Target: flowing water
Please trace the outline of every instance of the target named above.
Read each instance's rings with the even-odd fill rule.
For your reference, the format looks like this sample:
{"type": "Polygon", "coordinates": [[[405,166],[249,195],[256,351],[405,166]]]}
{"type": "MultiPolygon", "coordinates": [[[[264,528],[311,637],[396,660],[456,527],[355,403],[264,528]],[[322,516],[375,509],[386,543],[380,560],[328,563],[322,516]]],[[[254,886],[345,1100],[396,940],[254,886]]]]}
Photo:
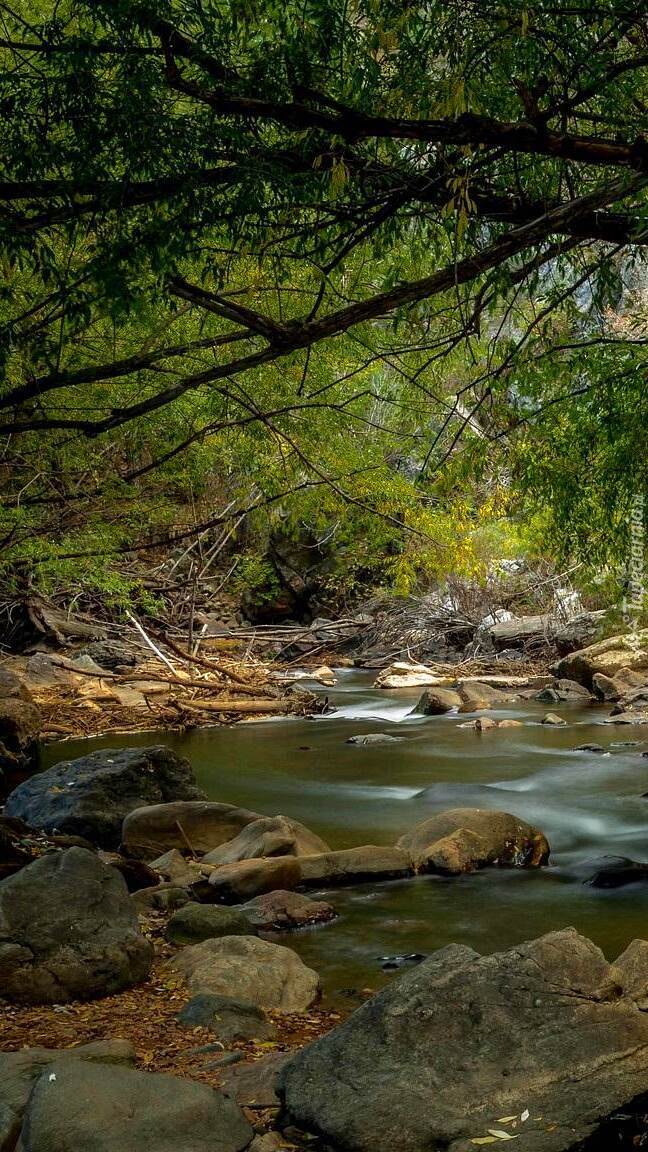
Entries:
{"type": "Polygon", "coordinates": [[[464,943],[484,952],[499,950],[552,929],[572,924],[595,941],[611,960],[634,938],[648,936],[648,883],[605,891],[583,883],[607,854],[647,860],[648,791],[648,728],[602,725],[607,710],[560,705],[558,711],[569,723],[564,729],[539,725],[548,707],[526,701],[488,715],[529,721],[525,726],[480,733],[459,726],[467,716],[414,717],[409,714],[422,689],[387,692],[371,688],[371,674],[342,669],[337,688],[325,690],[338,711],[329,717],[264,721],[197,731],[187,735],[144,733],[50,746],[45,752],[46,765],[103,747],[164,742],[187,756],[210,799],[238,804],[266,814],[282,813],[308,824],[335,849],[368,843],[391,845],[399,835],[436,811],[467,805],[510,811],[540,827],[552,845],[551,867],[538,871],[492,869],[453,879],[425,877],[312,892],[332,901],[340,914],[334,923],[272,937],[292,947],[321,974],[327,999],[334,1002],[381,986],[391,975],[382,969],[383,957],[429,952],[450,942],[464,943]],[[400,744],[355,746],[344,743],[350,735],[380,731],[404,737],[400,744]],[[585,742],[604,744],[606,754],[573,751],[585,742]],[[633,747],[611,747],[616,741],[638,741],[633,747]]]}

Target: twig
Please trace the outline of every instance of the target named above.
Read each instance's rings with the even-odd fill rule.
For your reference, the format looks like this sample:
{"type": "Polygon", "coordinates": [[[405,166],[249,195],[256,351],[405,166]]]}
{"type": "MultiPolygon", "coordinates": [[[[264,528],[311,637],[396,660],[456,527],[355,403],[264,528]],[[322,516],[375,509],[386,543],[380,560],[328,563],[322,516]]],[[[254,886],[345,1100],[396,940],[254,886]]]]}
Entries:
{"type": "Polygon", "coordinates": [[[180,679],[175,669],[169,660],[156,646],[146,633],[142,626],[130,612],[127,612],[126,615],[132,622],[137,630],[154,653],[170,670],[176,679],[180,679]]]}

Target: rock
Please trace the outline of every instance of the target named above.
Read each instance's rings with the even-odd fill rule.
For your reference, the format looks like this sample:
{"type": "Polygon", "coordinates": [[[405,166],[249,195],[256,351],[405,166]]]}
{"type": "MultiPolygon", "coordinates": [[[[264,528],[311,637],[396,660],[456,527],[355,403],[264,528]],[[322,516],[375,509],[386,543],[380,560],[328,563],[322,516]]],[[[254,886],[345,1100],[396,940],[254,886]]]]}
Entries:
{"type": "Polygon", "coordinates": [[[250,1064],[241,1064],[227,1070],[220,1078],[220,1087],[236,1100],[239,1106],[258,1109],[275,1108],[279,1106],[280,1101],[276,1093],[276,1089],[280,1074],[291,1057],[291,1053],[279,1052],[268,1055],[250,1064]]]}
{"type": "Polygon", "coordinates": [[[592,694],[580,684],[573,680],[559,679],[548,685],[532,696],[532,699],[546,703],[559,703],[564,702],[585,704],[592,700],[592,694]]]}
{"type": "Polygon", "coordinates": [[[0,774],[27,769],[35,758],[36,744],[42,723],[41,713],[28,688],[9,668],[0,668],[0,774]]]}
{"type": "Polygon", "coordinates": [[[137,656],[129,646],[116,641],[107,640],[91,642],[85,645],[80,655],[87,655],[100,666],[105,669],[112,671],[122,668],[132,668],[137,664],[138,660],[137,656]]]}
{"type": "Polygon", "coordinates": [[[596,888],[611,889],[625,886],[629,884],[641,882],[645,883],[648,879],[648,863],[637,862],[625,857],[605,857],[595,872],[584,882],[596,888]]]}
{"type": "Polygon", "coordinates": [[[129,1068],[102,1066],[82,1060],[67,1060],[54,1063],[37,1081],[27,1106],[21,1137],[21,1152],[80,1152],[94,1150],[105,1152],[177,1152],[181,1148],[190,1152],[242,1152],[253,1139],[253,1131],[235,1102],[206,1085],[174,1076],[137,1071],[129,1068]]]}
{"type": "Polygon", "coordinates": [[[564,657],[593,643],[607,613],[603,611],[583,612],[563,625],[558,627],[554,635],[554,645],[559,656],[564,657]]]}
{"type": "Polygon", "coordinates": [[[459,681],[458,690],[461,700],[458,712],[462,713],[478,711],[507,704],[517,699],[517,691],[502,690],[488,683],[469,681],[459,681]]]}
{"type": "Polygon", "coordinates": [[[644,1013],[648,1005],[648,941],[636,938],[614,962],[614,967],[616,971],[621,973],[623,993],[634,1001],[644,1013]]]}
{"type": "Polygon", "coordinates": [[[167,939],[176,944],[194,944],[207,939],[225,936],[246,935],[256,935],[256,931],[244,914],[237,909],[208,904],[188,903],[175,912],[167,924],[166,931],[167,939]]]}
{"type": "Polygon", "coordinates": [[[247,859],[290,855],[299,856],[329,851],[329,847],[322,839],[298,821],[280,815],[275,817],[262,817],[246,825],[236,837],[205,855],[203,862],[216,865],[231,863],[247,859]]]}
{"type": "Polygon", "coordinates": [[[261,1008],[289,1013],[306,1011],[319,995],[319,978],[316,972],[306,967],[296,953],[287,948],[250,936],[231,936],[208,940],[184,949],[167,963],[166,968],[183,978],[190,993],[217,993],[252,1003],[261,1008]]]}
{"type": "Polygon", "coordinates": [[[489,865],[524,867],[540,867],[547,863],[550,851],[549,843],[539,830],[509,813],[482,809],[458,808],[434,815],[416,826],[397,841],[397,847],[409,855],[416,870],[420,872],[433,872],[452,875],[476,870],[489,865]]]}
{"type": "Polygon", "coordinates": [[[493,1130],[513,1131],[503,1117],[528,1112],[520,1143],[534,1152],[568,1152],[597,1130],[600,1120],[645,1092],[648,1020],[629,996],[620,997],[623,972],[608,964],[600,950],[570,928],[483,958],[468,948],[451,944],[393,982],[330,1033],[299,1051],[284,1068],[278,1086],[288,1120],[320,1136],[325,1144],[356,1152],[428,1152],[432,1149],[466,1152],[493,1130]]]}
{"type": "Polygon", "coordinates": [[[145,748],[104,749],[74,760],[61,762],[21,784],[8,796],[6,814],[21,818],[32,827],[48,832],[58,831],[83,836],[104,848],[119,847],[123,819],[127,814],[147,803],[162,800],[197,800],[202,794],[196,784],[189,762],[164,746],[145,748]]]}
{"type": "Polygon", "coordinates": [[[498,725],[497,721],[486,717],[480,717],[475,720],[474,725],[475,730],[482,731],[480,732],[496,729],[498,725]]]}
{"type": "Polygon", "coordinates": [[[23,845],[22,841],[29,835],[29,829],[21,821],[0,815],[0,880],[18,871],[32,861],[32,855],[23,845]]]}
{"type": "Polygon", "coordinates": [[[361,734],[350,737],[344,742],[351,745],[368,746],[393,744],[403,742],[404,737],[397,737],[384,733],[372,733],[370,734],[361,734]]]}
{"type": "Polygon", "coordinates": [[[163,877],[165,881],[172,883],[180,887],[187,887],[199,879],[200,873],[196,865],[186,860],[178,849],[172,849],[150,862],[150,868],[163,877]]]}
{"type": "Polygon", "coordinates": [[[554,671],[557,676],[575,680],[589,689],[593,687],[593,678],[599,672],[613,679],[622,669],[633,671],[648,670],[648,629],[644,629],[633,635],[618,635],[573,652],[565,657],[555,666],[554,671]]]}
{"type": "Polygon", "coordinates": [[[500,621],[488,627],[487,633],[496,650],[510,648],[521,648],[530,643],[549,642],[556,630],[557,622],[555,618],[548,615],[532,615],[513,618],[509,620],[500,621]]]}
{"type": "Polygon", "coordinates": [[[462,701],[459,694],[451,689],[438,688],[426,689],[422,694],[413,710],[413,714],[432,715],[444,714],[455,708],[459,708],[462,701]]]}
{"type": "Polygon", "coordinates": [[[142,913],[150,911],[161,911],[166,912],[173,911],[192,901],[193,897],[186,888],[179,887],[172,883],[162,883],[154,887],[138,890],[132,897],[136,909],[142,913]]]}
{"type": "Polygon", "coordinates": [[[582,751],[596,753],[604,753],[605,749],[602,745],[595,743],[588,743],[577,746],[573,751],[582,751]]]}
{"type": "Polygon", "coordinates": [[[558,715],[554,713],[547,713],[542,720],[542,724],[549,726],[566,726],[566,721],[558,715]]]}
{"type": "Polygon", "coordinates": [[[252,1003],[213,993],[202,993],[193,997],[178,1014],[177,1019],[182,1026],[189,1028],[203,1027],[209,1029],[224,1043],[254,1040],[261,1041],[274,1039],[277,1033],[276,1028],[259,1007],[252,1003]]]}
{"type": "Polygon", "coordinates": [[[262,930],[278,930],[298,928],[317,923],[327,922],[335,918],[337,914],[333,906],[327,902],[314,900],[302,894],[289,891],[276,890],[256,897],[241,906],[241,911],[255,928],[262,930]]]}
{"type": "Polygon", "coordinates": [[[136,1054],[131,1042],[120,1039],[110,1039],[92,1042],[61,1050],[36,1047],[0,1053],[0,1150],[12,1152],[19,1134],[26,1105],[34,1085],[41,1075],[51,1064],[76,1060],[105,1064],[134,1065],[136,1061],[136,1054]]]}
{"type": "Polygon", "coordinates": [[[603,721],[606,724],[641,725],[648,724],[648,713],[637,711],[623,711],[625,712],[613,713],[603,721]]]}
{"type": "Polygon", "coordinates": [[[269,1131],[256,1136],[250,1145],[248,1152],[283,1152],[287,1149],[296,1146],[287,1143],[280,1133],[276,1131],[269,1131]]]}
{"type": "Polygon", "coordinates": [[[227,804],[196,800],[186,800],[137,808],[125,818],[122,829],[122,849],[126,854],[151,860],[173,848],[187,851],[186,836],[196,853],[205,853],[236,837],[241,829],[253,821],[260,819],[259,814],[227,804]]]}
{"type": "Polygon", "coordinates": [[[160,877],[157,872],[143,862],[124,857],[117,853],[99,852],[100,859],[121,874],[125,881],[129,894],[155,886],[160,882],[160,877]]]}
{"type": "Polygon", "coordinates": [[[122,877],[92,853],[80,848],[71,848],[66,851],[46,854],[0,884],[0,987],[5,998],[30,1003],[60,1003],[74,999],[88,999],[112,994],[145,978],[151,966],[152,946],[139,932],[137,916],[122,877]]]}
{"type": "Polygon", "coordinates": [[[410,874],[412,870],[408,856],[396,848],[369,845],[355,848],[302,857],[280,857],[241,862],[217,868],[210,876],[209,883],[215,898],[227,901],[242,901],[278,889],[289,889],[327,884],[346,884],[378,879],[390,879],[410,874]]]}
{"type": "Polygon", "coordinates": [[[374,687],[386,689],[395,688],[406,688],[420,686],[431,686],[447,684],[447,678],[441,677],[425,665],[405,662],[396,662],[380,672],[374,683],[374,687]]]}
{"type": "Polygon", "coordinates": [[[383,970],[388,971],[392,971],[415,966],[423,962],[426,958],[426,954],[416,953],[409,954],[379,957],[379,961],[383,970]]]}
{"type": "MultiPolygon", "coordinates": [[[[506,718],[501,720],[497,723],[497,727],[505,729],[508,728],[524,727],[524,722],[514,719],[506,718]]],[[[482,721],[487,718],[482,718],[481,717],[482,721]]]]}

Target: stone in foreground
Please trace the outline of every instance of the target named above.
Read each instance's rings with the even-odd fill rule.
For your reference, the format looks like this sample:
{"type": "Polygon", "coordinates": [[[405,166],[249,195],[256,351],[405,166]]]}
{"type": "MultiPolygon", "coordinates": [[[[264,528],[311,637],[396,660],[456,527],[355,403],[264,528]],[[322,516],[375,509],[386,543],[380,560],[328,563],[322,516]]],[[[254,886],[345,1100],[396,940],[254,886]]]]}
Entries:
{"type": "Polygon", "coordinates": [[[250,936],[231,936],[208,940],[184,949],[168,962],[167,969],[183,978],[189,992],[193,995],[201,993],[215,993],[246,1001],[264,1009],[289,1013],[305,1011],[315,1002],[319,993],[319,978],[317,973],[304,965],[299,956],[290,949],[250,936]]]}
{"type": "Polygon", "coordinates": [[[277,890],[254,898],[241,906],[240,910],[254,927],[260,930],[283,930],[299,928],[318,923],[328,922],[337,916],[335,909],[329,902],[312,899],[300,893],[283,890],[277,890]]]}
{"type": "Polygon", "coordinates": [[[3,997],[27,1003],[59,1003],[75,999],[89,999],[113,994],[146,978],[152,962],[152,946],[140,933],[135,907],[121,875],[88,850],[74,847],[60,853],[46,854],[0,884],[0,989],[3,997]]]}
{"type": "Polygon", "coordinates": [[[100,1066],[80,1060],[68,1060],[53,1064],[38,1080],[27,1105],[20,1146],[22,1152],[138,1152],[243,1152],[255,1134],[235,1102],[208,1086],[174,1076],[142,1072],[114,1066],[100,1066]]]}
{"type": "Polygon", "coordinates": [[[122,823],[128,813],[144,805],[173,800],[197,800],[205,794],[197,787],[189,761],[163,746],[145,748],[105,749],[74,760],[61,762],[19,785],[9,796],[6,806],[7,815],[19,817],[32,827],[50,833],[55,831],[83,837],[104,848],[117,848],[120,842],[122,823]]]}
{"type": "Polygon", "coordinates": [[[429,818],[416,826],[397,841],[397,847],[410,855],[413,865],[417,871],[450,875],[471,872],[490,865],[513,867],[539,867],[547,863],[550,852],[549,844],[541,831],[510,813],[473,808],[459,808],[442,812],[429,818]]]}
{"type": "Polygon", "coordinates": [[[325,884],[340,885],[375,880],[385,880],[410,875],[413,870],[407,853],[397,848],[369,845],[301,857],[290,856],[243,861],[217,868],[209,876],[209,885],[216,900],[233,901],[245,901],[255,896],[281,889],[287,890],[302,887],[320,887],[325,884]]]}
{"type": "Polygon", "coordinates": [[[344,1024],[299,1052],[281,1073],[279,1088],[289,1119],[343,1152],[425,1152],[472,1152],[493,1128],[521,1135],[520,1146],[533,1152],[567,1152],[596,1131],[601,1120],[645,1092],[648,1061],[648,1018],[635,1003],[648,989],[648,966],[642,953],[623,954],[618,969],[608,963],[599,948],[570,928],[484,958],[468,948],[454,944],[440,951],[362,1006],[344,1024]],[[501,1118],[524,1114],[529,1117],[513,1131],[501,1118]]]}

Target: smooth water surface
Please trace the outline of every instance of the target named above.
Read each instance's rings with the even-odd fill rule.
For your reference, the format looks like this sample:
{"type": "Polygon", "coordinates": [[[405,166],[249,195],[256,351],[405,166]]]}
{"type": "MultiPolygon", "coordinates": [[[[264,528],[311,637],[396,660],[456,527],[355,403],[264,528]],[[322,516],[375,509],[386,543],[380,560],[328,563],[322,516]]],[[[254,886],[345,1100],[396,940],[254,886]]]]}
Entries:
{"type": "Polygon", "coordinates": [[[371,674],[342,669],[337,688],[325,690],[338,713],[310,720],[273,720],[198,731],[185,735],[144,733],[50,746],[44,754],[47,765],[101,747],[166,743],[191,759],[198,781],[211,799],[241,805],[266,814],[281,813],[304,821],[335,848],[371,843],[392,844],[401,833],[436,811],[463,805],[507,810],[535,824],[546,834],[552,847],[551,866],[540,871],[489,870],[456,879],[426,877],[321,891],[340,912],[335,923],[272,938],[295,948],[322,976],[327,997],[334,1000],[363,988],[376,988],[390,976],[380,968],[382,956],[429,952],[450,942],[465,943],[483,952],[499,950],[552,929],[572,925],[593,939],[612,960],[635,936],[648,937],[648,884],[599,891],[583,883],[606,854],[647,860],[648,791],[648,728],[602,724],[607,709],[561,706],[556,709],[569,723],[565,729],[539,725],[548,706],[526,702],[488,713],[495,718],[512,717],[530,722],[523,727],[479,733],[459,726],[467,716],[416,717],[408,716],[422,689],[382,691],[371,688],[371,674]],[[380,731],[404,737],[402,744],[364,747],[345,744],[350,735],[380,731]],[[604,744],[607,754],[573,751],[585,742],[604,744]],[[640,742],[632,748],[609,747],[626,739],[640,742]]]}

